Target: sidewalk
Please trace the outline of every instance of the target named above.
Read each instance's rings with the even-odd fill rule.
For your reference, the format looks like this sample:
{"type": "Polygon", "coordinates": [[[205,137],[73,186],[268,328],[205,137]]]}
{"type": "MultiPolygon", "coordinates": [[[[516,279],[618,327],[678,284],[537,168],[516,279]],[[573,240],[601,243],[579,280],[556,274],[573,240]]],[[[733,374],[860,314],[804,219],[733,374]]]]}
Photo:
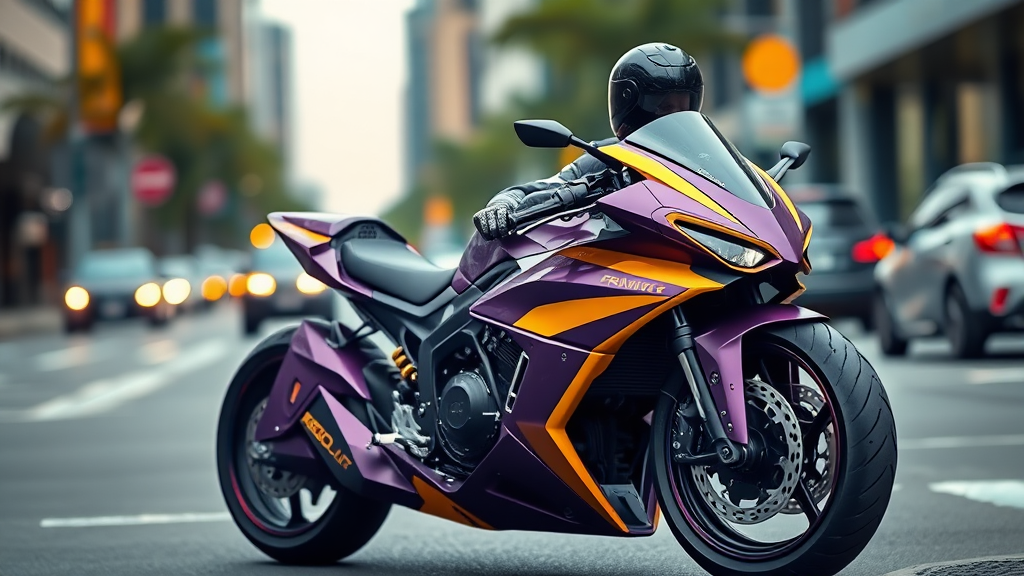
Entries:
{"type": "Polygon", "coordinates": [[[57,307],[39,307],[0,309],[0,340],[11,340],[29,334],[44,332],[54,332],[59,331],[62,323],[61,312],[57,307]]]}

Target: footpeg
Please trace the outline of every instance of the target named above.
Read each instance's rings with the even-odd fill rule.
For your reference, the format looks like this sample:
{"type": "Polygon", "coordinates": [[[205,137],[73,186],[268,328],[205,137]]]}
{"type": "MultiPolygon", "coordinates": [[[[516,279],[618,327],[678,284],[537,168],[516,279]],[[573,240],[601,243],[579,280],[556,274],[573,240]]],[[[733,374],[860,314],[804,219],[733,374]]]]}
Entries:
{"type": "Polygon", "coordinates": [[[370,442],[367,446],[367,450],[374,446],[384,446],[393,444],[400,446],[405,449],[411,451],[414,449],[421,449],[425,448],[428,442],[427,438],[421,436],[415,439],[407,438],[397,433],[378,434],[378,433],[373,435],[370,442]]]}

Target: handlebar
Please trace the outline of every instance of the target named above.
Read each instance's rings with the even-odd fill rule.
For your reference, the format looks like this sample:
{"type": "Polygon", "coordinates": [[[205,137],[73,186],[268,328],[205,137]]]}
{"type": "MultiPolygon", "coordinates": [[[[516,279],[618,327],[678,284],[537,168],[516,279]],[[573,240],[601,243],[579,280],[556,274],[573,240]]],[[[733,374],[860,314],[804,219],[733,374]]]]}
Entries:
{"type": "Polygon", "coordinates": [[[547,217],[553,216],[574,208],[584,206],[597,197],[604,194],[601,190],[590,190],[586,183],[579,182],[566,184],[553,191],[552,197],[544,202],[517,211],[512,214],[513,225],[517,230],[524,226],[547,217]]]}

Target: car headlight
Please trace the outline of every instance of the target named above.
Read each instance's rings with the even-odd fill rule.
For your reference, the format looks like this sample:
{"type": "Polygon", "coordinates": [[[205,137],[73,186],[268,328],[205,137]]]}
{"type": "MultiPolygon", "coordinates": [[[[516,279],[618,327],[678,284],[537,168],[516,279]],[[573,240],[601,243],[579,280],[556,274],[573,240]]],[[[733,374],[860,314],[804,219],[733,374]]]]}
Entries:
{"type": "Polygon", "coordinates": [[[768,257],[765,253],[755,248],[742,245],[683,226],[677,223],[676,226],[684,233],[722,259],[738,267],[745,268],[754,268],[763,262],[768,257]]]}
{"type": "Polygon", "coordinates": [[[264,297],[272,295],[276,290],[276,282],[273,276],[266,273],[258,272],[249,275],[246,281],[246,287],[248,292],[255,296],[264,297]]]}
{"type": "Polygon", "coordinates": [[[89,293],[83,288],[79,286],[72,286],[66,291],[64,301],[68,308],[73,311],[80,311],[84,309],[88,306],[90,299],[89,293]]]}
{"type": "Polygon", "coordinates": [[[191,292],[191,285],[186,279],[180,278],[174,278],[166,282],[163,286],[162,291],[164,300],[173,305],[178,305],[182,303],[187,299],[191,292]]]}
{"type": "Polygon", "coordinates": [[[136,290],[134,295],[136,303],[143,307],[149,308],[155,306],[160,302],[161,296],[161,287],[155,283],[149,282],[141,286],[136,290]]]}
{"type": "Polygon", "coordinates": [[[304,272],[297,277],[296,286],[301,293],[308,295],[315,295],[321,293],[326,289],[326,285],[320,281],[304,272]]]}

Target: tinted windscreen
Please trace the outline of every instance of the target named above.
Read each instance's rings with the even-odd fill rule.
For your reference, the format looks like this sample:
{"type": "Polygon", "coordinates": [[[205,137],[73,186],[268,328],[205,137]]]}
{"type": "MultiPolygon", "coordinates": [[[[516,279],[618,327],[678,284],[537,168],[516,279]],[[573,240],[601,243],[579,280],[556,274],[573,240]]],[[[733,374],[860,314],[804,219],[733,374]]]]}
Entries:
{"type": "Polygon", "coordinates": [[[731,143],[719,133],[708,118],[697,112],[679,112],[656,119],[625,138],[627,142],[672,161],[690,170],[747,202],[764,207],[769,207],[768,196],[761,187],[759,178],[731,143]]]}
{"type": "Polygon", "coordinates": [[[1018,214],[1024,214],[1024,183],[1017,184],[998,194],[996,198],[997,203],[1001,209],[1007,212],[1018,214]]]}
{"type": "Polygon", "coordinates": [[[293,254],[281,240],[277,239],[268,248],[254,252],[252,258],[253,268],[256,270],[279,270],[300,269],[300,265],[293,254]]]}
{"type": "Polygon", "coordinates": [[[861,228],[867,225],[858,207],[854,202],[846,200],[808,203],[799,203],[799,207],[808,217],[817,231],[827,228],[861,228]]]}
{"type": "Polygon", "coordinates": [[[85,256],[77,271],[77,276],[84,280],[99,280],[119,278],[135,278],[153,276],[154,272],[153,258],[147,252],[131,250],[133,251],[119,251],[92,253],[85,256]]]}

